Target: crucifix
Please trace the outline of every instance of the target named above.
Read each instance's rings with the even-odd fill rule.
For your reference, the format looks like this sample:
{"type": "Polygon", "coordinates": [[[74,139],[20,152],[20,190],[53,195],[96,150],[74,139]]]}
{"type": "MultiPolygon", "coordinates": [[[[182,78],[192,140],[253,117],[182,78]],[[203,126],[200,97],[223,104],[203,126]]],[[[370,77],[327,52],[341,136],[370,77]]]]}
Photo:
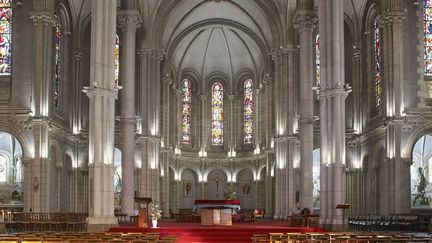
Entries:
{"type": "Polygon", "coordinates": [[[223,177],[222,179],[219,173],[215,173],[217,174],[213,177],[213,179],[216,183],[216,198],[220,197],[219,196],[219,182],[224,181],[223,177]]]}

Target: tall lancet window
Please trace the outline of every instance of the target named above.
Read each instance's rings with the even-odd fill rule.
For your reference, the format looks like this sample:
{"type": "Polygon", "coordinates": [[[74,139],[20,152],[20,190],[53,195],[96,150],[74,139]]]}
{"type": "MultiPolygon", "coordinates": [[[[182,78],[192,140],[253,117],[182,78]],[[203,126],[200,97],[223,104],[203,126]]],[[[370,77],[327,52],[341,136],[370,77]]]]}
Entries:
{"type": "Polygon", "coordinates": [[[318,33],[316,37],[315,48],[315,65],[316,83],[316,87],[320,87],[320,52],[320,40],[319,35],[318,33]]]}
{"type": "Polygon", "coordinates": [[[11,63],[12,51],[11,49],[12,45],[12,0],[0,0],[0,76],[11,75],[12,61],[11,63]]]}
{"type": "Polygon", "coordinates": [[[61,27],[59,21],[57,21],[55,28],[55,56],[54,77],[54,104],[57,109],[60,109],[61,84],[61,73],[60,75],[61,69],[61,51],[62,45],[61,41],[62,37],[61,27]]]}
{"type": "Polygon", "coordinates": [[[373,60],[374,74],[373,72],[374,78],[374,96],[375,108],[376,108],[380,107],[381,103],[382,84],[381,65],[381,58],[382,60],[381,52],[380,27],[379,28],[378,18],[375,18],[373,26],[373,43],[374,47],[373,60]]]}
{"type": "Polygon", "coordinates": [[[250,144],[254,142],[253,125],[253,114],[254,110],[253,105],[253,82],[251,79],[247,79],[244,83],[244,101],[243,99],[244,104],[244,108],[243,112],[244,118],[243,124],[244,136],[244,143],[246,144],[250,144]]]}
{"type": "Polygon", "coordinates": [[[212,144],[215,145],[222,145],[223,143],[223,85],[219,82],[215,82],[212,86],[211,100],[212,120],[212,144]]]}
{"type": "Polygon", "coordinates": [[[118,34],[116,34],[115,47],[115,67],[115,87],[118,87],[119,83],[119,50],[120,42],[118,34]]]}
{"type": "Polygon", "coordinates": [[[191,144],[192,140],[191,132],[192,128],[192,85],[190,80],[188,79],[183,79],[181,87],[182,97],[182,104],[181,113],[182,119],[181,130],[182,142],[185,144],[191,144]]]}
{"type": "Polygon", "coordinates": [[[424,5],[423,15],[424,25],[424,75],[427,76],[432,76],[432,0],[425,0],[423,1],[424,5]]]}

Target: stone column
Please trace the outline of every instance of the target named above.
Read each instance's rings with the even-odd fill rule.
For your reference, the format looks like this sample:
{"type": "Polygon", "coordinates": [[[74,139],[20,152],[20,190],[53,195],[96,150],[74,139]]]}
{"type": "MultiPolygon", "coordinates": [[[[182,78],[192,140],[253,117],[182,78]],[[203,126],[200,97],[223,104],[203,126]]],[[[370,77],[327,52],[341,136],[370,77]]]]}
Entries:
{"type": "Polygon", "coordinates": [[[87,87],[85,91],[90,99],[89,120],[89,174],[90,194],[89,217],[87,221],[89,231],[103,231],[113,226],[117,225],[117,220],[114,216],[114,190],[113,186],[114,170],[113,160],[114,152],[114,130],[115,100],[117,96],[117,92],[114,87],[115,83],[114,76],[115,44],[116,28],[116,0],[105,0],[103,1],[92,1],[91,31],[91,50],[90,57],[91,61],[90,66],[91,69],[90,78],[91,87],[87,87]]]}
{"type": "Polygon", "coordinates": [[[385,103],[385,113],[389,121],[386,125],[386,144],[387,156],[389,163],[389,200],[390,204],[389,213],[409,213],[411,210],[410,197],[409,169],[407,169],[402,157],[402,145],[401,143],[403,119],[404,101],[404,93],[403,52],[404,48],[403,29],[403,20],[406,14],[402,7],[402,0],[386,1],[386,10],[380,18],[380,24],[383,30],[383,71],[385,103]]]}
{"type": "Polygon", "coordinates": [[[228,95],[229,109],[229,116],[230,120],[229,129],[229,134],[228,139],[229,137],[228,144],[228,150],[231,152],[235,150],[236,144],[234,133],[235,127],[235,123],[234,119],[235,115],[234,116],[235,111],[234,110],[235,96],[234,94],[230,94],[228,95]]]}
{"type": "Polygon", "coordinates": [[[208,116],[206,114],[207,110],[207,103],[208,95],[204,94],[203,94],[200,96],[201,100],[201,118],[202,116],[201,125],[201,137],[200,150],[202,151],[206,151],[207,139],[207,134],[208,130],[206,125],[207,123],[206,117],[208,116]]]}
{"type": "MultiPolygon", "coordinates": [[[[139,143],[141,154],[141,160],[142,164],[140,178],[141,178],[139,195],[142,197],[150,197],[154,200],[160,200],[159,180],[160,176],[160,150],[161,144],[159,124],[160,126],[160,96],[161,90],[160,63],[163,59],[164,55],[161,50],[145,49],[140,51],[141,55],[140,62],[140,71],[141,94],[140,115],[142,118],[142,133],[139,139],[139,143]]],[[[163,142],[165,147],[170,145],[163,142]]]]}
{"type": "Polygon", "coordinates": [[[254,139],[255,149],[260,148],[261,146],[261,142],[260,129],[261,131],[260,122],[260,118],[261,110],[260,103],[261,101],[260,97],[260,93],[263,88],[263,85],[256,82],[255,95],[254,107],[255,106],[253,117],[254,125],[253,123],[254,129],[253,133],[254,135],[254,139]]]}
{"type": "Polygon", "coordinates": [[[120,65],[121,64],[119,81],[123,88],[121,96],[121,129],[122,139],[121,143],[122,157],[122,188],[121,209],[123,213],[129,216],[134,215],[134,163],[135,133],[135,69],[136,35],[136,31],[141,25],[142,21],[139,11],[135,9],[125,9],[119,11],[117,16],[118,26],[122,30],[120,65]]]}
{"type": "Polygon", "coordinates": [[[320,21],[319,25],[321,46],[321,83],[318,98],[320,102],[321,149],[321,171],[320,178],[321,182],[320,219],[320,224],[330,229],[341,230],[343,225],[342,210],[335,209],[337,204],[345,203],[345,193],[343,183],[346,183],[343,176],[346,158],[345,153],[345,101],[347,93],[344,89],[345,78],[344,61],[344,45],[343,0],[319,0],[319,17],[320,21]]]}
{"type": "Polygon", "coordinates": [[[25,190],[24,198],[26,198],[26,209],[32,209],[32,212],[49,212],[50,192],[54,190],[49,187],[49,161],[48,157],[49,153],[49,132],[50,122],[48,118],[50,112],[50,108],[53,104],[51,101],[50,89],[52,81],[52,47],[54,19],[54,0],[45,0],[41,1],[35,1],[33,10],[30,14],[30,18],[33,23],[33,51],[33,78],[32,82],[33,90],[33,97],[31,107],[33,114],[31,118],[34,144],[34,151],[33,158],[27,167],[25,176],[29,179],[28,186],[25,190]]]}
{"type": "Polygon", "coordinates": [[[355,133],[360,134],[363,132],[363,94],[362,81],[361,58],[361,50],[356,46],[353,51],[353,79],[354,111],[353,110],[354,116],[354,125],[355,133]]]}
{"type": "Polygon", "coordinates": [[[74,100],[75,102],[73,110],[74,111],[73,118],[72,126],[74,135],[75,134],[79,134],[81,129],[81,115],[82,94],[80,91],[81,89],[80,85],[81,81],[81,76],[82,72],[81,68],[82,54],[81,50],[78,49],[74,51],[74,71],[75,69],[74,78],[74,85],[73,83],[74,91],[74,100]]]}
{"type": "Polygon", "coordinates": [[[300,119],[300,157],[301,165],[300,202],[301,208],[306,207],[312,209],[313,207],[313,176],[312,172],[313,168],[313,150],[314,146],[313,141],[313,125],[314,121],[313,116],[314,97],[312,88],[314,79],[313,78],[313,39],[312,34],[316,24],[317,24],[317,18],[313,11],[313,0],[297,0],[298,9],[296,14],[294,23],[295,27],[299,32],[299,39],[300,47],[299,52],[300,80],[300,101],[299,105],[300,119]]]}
{"type": "Polygon", "coordinates": [[[290,208],[294,208],[295,202],[294,172],[293,163],[293,154],[295,141],[293,120],[294,116],[294,91],[295,63],[296,53],[293,47],[283,48],[273,51],[272,55],[275,67],[275,82],[273,86],[274,90],[275,108],[275,157],[276,162],[275,171],[275,201],[274,218],[284,218],[290,214],[290,208]]]}

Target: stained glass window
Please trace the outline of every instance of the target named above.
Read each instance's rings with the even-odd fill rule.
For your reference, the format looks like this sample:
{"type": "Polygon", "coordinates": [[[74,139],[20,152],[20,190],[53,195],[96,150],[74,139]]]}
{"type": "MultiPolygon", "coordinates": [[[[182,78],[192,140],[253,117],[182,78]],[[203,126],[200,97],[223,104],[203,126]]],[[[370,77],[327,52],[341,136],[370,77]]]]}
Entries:
{"type": "Polygon", "coordinates": [[[243,126],[244,134],[244,142],[245,144],[249,144],[253,143],[253,110],[253,82],[251,79],[247,79],[244,83],[244,101],[243,99],[244,105],[244,109],[243,113],[244,117],[244,122],[243,126]]]}
{"type": "Polygon", "coordinates": [[[215,145],[222,145],[223,143],[223,87],[221,83],[219,82],[215,82],[212,86],[211,108],[212,112],[212,144],[215,145]]]}
{"type": "Polygon", "coordinates": [[[120,42],[118,34],[116,34],[115,51],[115,87],[118,87],[119,83],[119,50],[120,42]]]}
{"type": "Polygon", "coordinates": [[[182,142],[186,144],[191,144],[191,140],[192,118],[192,88],[191,81],[187,79],[183,79],[181,88],[182,96],[182,109],[181,113],[182,119],[181,130],[182,142]]]}
{"type": "Polygon", "coordinates": [[[380,32],[378,20],[376,17],[374,22],[373,29],[373,33],[374,55],[374,87],[375,103],[375,107],[379,107],[381,104],[381,90],[382,92],[381,85],[382,81],[381,70],[381,49],[380,32]]]}
{"type": "Polygon", "coordinates": [[[12,11],[11,0],[0,0],[0,75],[11,75],[11,67],[12,65],[11,60],[12,30],[12,11]]]}
{"type": "Polygon", "coordinates": [[[316,37],[315,49],[316,53],[315,56],[315,60],[316,78],[316,87],[319,87],[320,85],[320,42],[319,35],[318,33],[316,37]]]}
{"type": "Polygon", "coordinates": [[[54,104],[56,108],[60,108],[61,79],[60,75],[61,65],[61,39],[62,37],[60,24],[58,23],[56,24],[55,33],[55,68],[54,66],[55,71],[54,76],[55,80],[54,91],[54,104]]]}
{"type": "Polygon", "coordinates": [[[424,75],[428,76],[432,76],[432,0],[423,0],[424,6],[423,18],[424,22],[424,63],[425,67],[424,71],[424,75]]]}

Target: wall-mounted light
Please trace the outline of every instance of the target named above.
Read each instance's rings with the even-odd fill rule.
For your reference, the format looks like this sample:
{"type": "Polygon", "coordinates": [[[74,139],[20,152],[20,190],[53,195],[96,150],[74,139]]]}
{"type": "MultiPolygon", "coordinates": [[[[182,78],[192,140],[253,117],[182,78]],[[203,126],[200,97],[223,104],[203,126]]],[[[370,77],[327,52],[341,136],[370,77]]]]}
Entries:
{"type": "Polygon", "coordinates": [[[207,151],[206,153],[205,148],[200,148],[202,149],[198,152],[198,156],[201,157],[207,157],[207,151]]]}

